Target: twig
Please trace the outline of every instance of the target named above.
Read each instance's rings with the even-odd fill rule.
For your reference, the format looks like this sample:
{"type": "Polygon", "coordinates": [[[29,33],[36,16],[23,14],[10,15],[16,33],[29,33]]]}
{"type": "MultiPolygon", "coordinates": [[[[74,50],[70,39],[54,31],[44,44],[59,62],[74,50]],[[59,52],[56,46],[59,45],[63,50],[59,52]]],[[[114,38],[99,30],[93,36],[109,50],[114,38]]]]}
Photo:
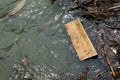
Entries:
{"type": "MultiPolygon", "coordinates": [[[[101,44],[102,48],[102,52],[105,57],[105,61],[106,61],[109,68],[112,73],[112,74],[115,79],[116,75],[115,72],[112,66],[108,55],[107,52],[105,45],[105,43],[103,43],[101,44]]],[[[103,41],[104,41],[104,40],[103,39],[103,41]]]]}
{"type": "Polygon", "coordinates": [[[107,63],[112,73],[113,77],[116,77],[115,71],[114,70],[112,66],[111,67],[111,63],[107,53],[106,50],[105,45],[103,48],[103,52],[105,56],[107,63]]]}
{"type": "Polygon", "coordinates": [[[100,13],[97,11],[90,11],[83,14],[79,14],[81,15],[85,15],[90,14],[100,13]]]}
{"type": "Polygon", "coordinates": [[[114,77],[116,77],[115,71],[114,70],[112,66],[111,65],[110,59],[109,58],[107,54],[106,58],[108,65],[110,68],[114,77]]]}
{"type": "Polygon", "coordinates": [[[87,0],[83,2],[82,5],[87,5],[93,1],[91,0],[87,0]]]}
{"type": "Polygon", "coordinates": [[[87,75],[90,70],[90,68],[86,68],[82,73],[78,79],[76,80],[87,80],[87,75]]]}
{"type": "Polygon", "coordinates": [[[84,30],[87,30],[91,28],[94,27],[95,23],[95,21],[91,24],[93,25],[91,25],[84,30]]]}
{"type": "Polygon", "coordinates": [[[106,28],[115,29],[120,30],[120,27],[108,27],[106,28]]]}
{"type": "Polygon", "coordinates": [[[120,5],[116,5],[118,6],[114,6],[110,8],[107,9],[109,10],[117,8],[120,8],[120,5]]]}
{"type": "Polygon", "coordinates": [[[106,72],[108,71],[106,70],[104,71],[103,71],[99,73],[96,75],[94,80],[97,80],[97,78],[106,72]]]}

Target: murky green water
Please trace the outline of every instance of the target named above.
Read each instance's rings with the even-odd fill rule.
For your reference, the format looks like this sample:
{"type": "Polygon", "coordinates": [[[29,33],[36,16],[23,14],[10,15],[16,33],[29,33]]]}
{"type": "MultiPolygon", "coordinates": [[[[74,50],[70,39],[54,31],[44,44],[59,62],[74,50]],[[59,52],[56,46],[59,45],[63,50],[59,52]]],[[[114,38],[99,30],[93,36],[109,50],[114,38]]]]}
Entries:
{"type": "MultiPolygon", "coordinates": [[[[65,23],[71,20],[71,19],[70,15],[66,12],[67,5],[62,5],[62,3],[57,3],[57,2],[53,5],[51,5],[50,0],[27,0],[27,1],[24,7],[20,12],[15,15],[8,18],[4,17],[0,19],[0,57],[5,57],[5,59],[1,60],[0,61],[0,80],[27,80],[29,79],[25,79],[27,75],[34,80],[68,80],[73,77],[78,77],[81,72],[82,72],[84,68],[90,67],[91,68],[89,74],[88,73],[89,78],[93,78],[97,72],[98,73],[100,70],[104,70],[104,66],[103,65],[100,61],[99,59],[91,59],[84,61],[80,62],[71,44],[71,42],[65,29],[64,26],[65,23]],[[27,59],[25,64],[24,59],[27,59]]],[[[16,0],[0,0],[0,16],[2,16],[12,10],[15,6],[17,2],[16,0]]],[[[84,23],[88,22],[83,19],[83,23],[84,23]]],[[[89,25],[83,24],[87,26],[91,25],[90,23],[89,25]]],[[[76,17],[73,18],[76,19],[76,17]]]]}

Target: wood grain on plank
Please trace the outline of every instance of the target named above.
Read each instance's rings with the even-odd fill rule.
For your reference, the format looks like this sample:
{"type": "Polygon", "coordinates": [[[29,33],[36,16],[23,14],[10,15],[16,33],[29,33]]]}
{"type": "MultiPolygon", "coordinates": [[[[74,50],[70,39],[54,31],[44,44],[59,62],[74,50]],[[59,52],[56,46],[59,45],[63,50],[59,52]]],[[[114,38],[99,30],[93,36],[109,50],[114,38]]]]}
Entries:
{"type": "Polygon", "coordinates": [[[88,36],[81,23],[79,20],[75,20],[75,21],[70,22],[66,24],[65,23],[65,27],[70,37],[74,47],[80,60],[84,60],[97,55],[97,53],[90,40],[88,36]]]}

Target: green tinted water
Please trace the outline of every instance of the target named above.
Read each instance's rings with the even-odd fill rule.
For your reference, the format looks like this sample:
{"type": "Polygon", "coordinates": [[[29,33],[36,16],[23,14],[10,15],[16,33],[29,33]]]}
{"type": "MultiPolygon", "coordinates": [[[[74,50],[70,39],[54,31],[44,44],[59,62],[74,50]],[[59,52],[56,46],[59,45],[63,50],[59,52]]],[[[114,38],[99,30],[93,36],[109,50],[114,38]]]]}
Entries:
{"type": "Polygon", "coordinates": [[[84,68],[91,67],[91,72],[90,72],[88,77],[93,78],[95,74],[99,72],[101,70],[103,70],[103,66],[101,62],[97,59],[92,59],[81,62],[78,58],[71,44],[71,42],[65,29],[64,26],[65,23],[71,20],[70,16],[66,11],[67,6],[57,2],[53,5],[52,6],[50,0],[27,0],[27,1],[24,7],[20,12],[13,16],[9,17],[5,17],[5,14],[12,10],[14,8],[18,1],[16,0],[0,0],[0,16],[2,16],[2,18],[0,18],[0,57],[4,57],[5,59],[0,60],[0,80],[29,80],[26,78],[29,78],[35,80],[68,80],[72,78],[73,77],[78,77],[81,72],[82,72],[84,68]]]}

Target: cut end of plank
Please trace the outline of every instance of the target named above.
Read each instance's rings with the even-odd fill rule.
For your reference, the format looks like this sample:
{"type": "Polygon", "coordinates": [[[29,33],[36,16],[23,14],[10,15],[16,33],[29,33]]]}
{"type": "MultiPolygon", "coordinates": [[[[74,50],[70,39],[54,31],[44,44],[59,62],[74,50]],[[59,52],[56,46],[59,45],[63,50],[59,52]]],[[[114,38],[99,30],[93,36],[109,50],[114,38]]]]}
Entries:
{"type": "Polygon", "coordinates": [[[71,39],[73,45],[75,49],[80,60],[84,60],[92,57],[97,56],[97,53],[88,36],[82,25],[83,24],[79,21],[81,20],[75,20],[70,22],[66,24],[65,23],[65,27],[71,39]]]}

